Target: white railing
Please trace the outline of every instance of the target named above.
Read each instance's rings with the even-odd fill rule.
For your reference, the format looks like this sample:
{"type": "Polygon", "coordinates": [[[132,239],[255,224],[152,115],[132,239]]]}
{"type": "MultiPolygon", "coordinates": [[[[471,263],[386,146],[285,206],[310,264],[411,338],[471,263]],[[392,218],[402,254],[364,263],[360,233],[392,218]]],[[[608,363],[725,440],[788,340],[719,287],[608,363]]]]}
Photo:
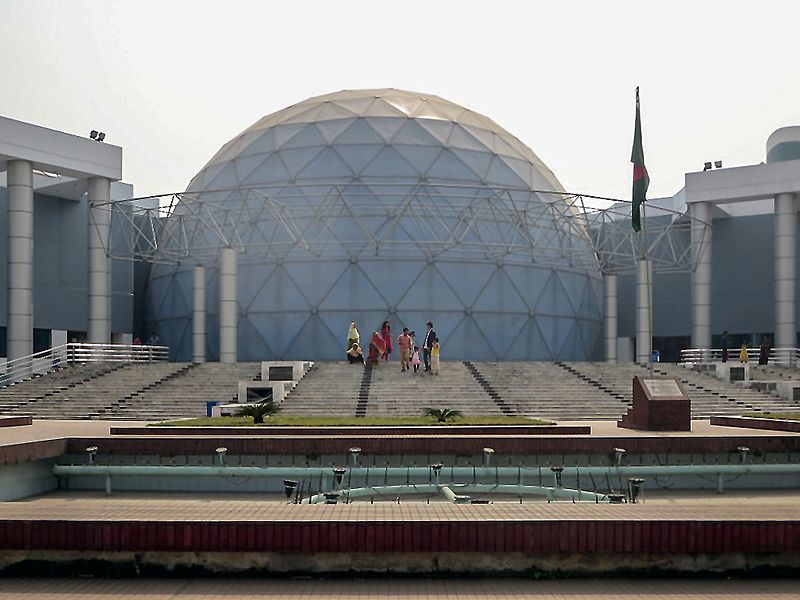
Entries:
{"type": "MultiPolygon", "coordinates": [[[[713,349],[694,348],[681,350],[681,363],[697,363],[720,362],[722,359],[722,349],[713,349]]],[[[770,353],[769,362],[783,366],[790,367],[800,366],[800,349],[796,348],[773,348],[770,353]]],[[[758,363],[760,355],[760,347],[748,347],[748,358],[750,363],[758,363]]],[[[728,362],[738,362],[740,352],[740,348],[734,347],[728,350],[728,362]]]]}
{"type": "Polygon", "coordinates": [[[168,360],[168,346],[108,344],[68,343],[9,361],[0,367],[0,387],[25,380],[37,375],[44,374],[64,365],[72,363],[105,362],[159,362],[168,360]]]}

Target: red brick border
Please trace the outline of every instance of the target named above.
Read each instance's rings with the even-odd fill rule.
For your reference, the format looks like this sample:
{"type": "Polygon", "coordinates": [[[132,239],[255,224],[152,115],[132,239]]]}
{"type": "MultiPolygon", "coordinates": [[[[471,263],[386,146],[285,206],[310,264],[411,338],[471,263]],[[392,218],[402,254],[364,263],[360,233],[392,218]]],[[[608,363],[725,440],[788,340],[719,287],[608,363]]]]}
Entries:
{"type": "Polygon", "coordinates": [[[144,437],[128,436],[93,438],[70,438],[67,443],[68,452],[82,454],[87,446],[96,445],[102,454],[159,454],[163,456],[201,454],[213,455],[217,446],[226,446],[229,454],[296,454],[349,454],[349,448],[359,446],[364,454],[422,455],[433,454],[482,455],[484,447],[492,447],[497,454],[587,454],[610,453],[614,447],[623,447],[631,454],[661,454],[736,453],[738,446],[748,446],[753,453],[800,451],[800,435],[777,435],[771,436],[740,436],[598,437],[577,436],[567,437],[539,436],[353,436],[223,437],[176,436],[172,437],[144,437]]]}
{"type": "Polygon", "coordinates": [[[800,521],[672,521],[642,520],[611,521],[601,520],[547,521],[361,521],[257,521],[253,522],[233,521],[157,521],[71,521],[3,520],[0,524],[0,550],[56,550],[110,552],[120,551],[211,552],[359,553],[376,552],[468,552],[472,553],[519,552],[531,554],[574,552],[649,553],[701,553],[762,552],[779,553],[800,551],[800,521]]]}
{"type": "Polygon", "coordinates": [[[26,426],[32,424],[32,416],[28,415],[23,415],[21,416],[0,416],[0,427],[26,426]]]}
{"type": "Polygon", "coordinates": [[[713,425],[778,431],[800,433],[800,421],[761,418],[755,417],[739,417],[719,416],[710,418],[710,424],[713,425]]]}
{"type": "Polygon", "coordinates": [[[591,435],[591,426],[509,425],[489,425],[483,426],[454,425],[450,426],[403,426],[387,427],[377,426],[359,427],[355,426],[339,427],[176,427],[111,427],[109,432],[113,435],[182,436],[273,436],[279,437],[300,436],[390,436],[412,435],[421,436],[484,435],[507,436],[532,435],[591,435]]]}

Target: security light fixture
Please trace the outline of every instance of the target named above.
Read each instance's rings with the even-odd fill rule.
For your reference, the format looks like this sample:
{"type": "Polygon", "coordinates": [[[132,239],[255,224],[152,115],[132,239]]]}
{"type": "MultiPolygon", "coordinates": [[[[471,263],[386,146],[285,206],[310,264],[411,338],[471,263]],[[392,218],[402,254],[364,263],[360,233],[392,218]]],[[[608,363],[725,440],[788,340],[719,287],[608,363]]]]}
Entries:
{"type": "Polygon", "coordinates": [[[485,447],[484,449],[483,447],[484,459],[484,466],[488,467],[490,464],[491,458],[495,451],[494,449],[489,447],[485,447]]]}
{"type": "Polygon", "coordinates": [[[718,160],[714,162],[715,169],[716,168],[722,168],[722,161],[720,160],[718,160]]]}
{"type": "Polygon", "coordinates": [[[96,140],[99,132],[96,130],[92,130],[90,133],[90,138],[94,140],[96,140]]]}
{"type": "Polygon", "coordinates": [[[98,142],[103,142],[106,136],[105,132],[101,132],[96,130],[92,130],[90,133],[90,138],[98,142]]]}
{"type": "Polygon", "coordinates": [[[106,133],[104,132],[99,132],[97,137],[97,141],[99,142],[103,142],[106,136],[106,133]]]}
{"type": "Polygon", "coordinates": [[[350,447],[349,451],[351,455],[352,461],[353,466],[357,466],[358,461],[358,457],[361,452],[362,451],[360,447],[350,447]]]}
{"type": "Polygon", "coordinates": [[[629,495],[631,503],[636,503],[642,486],[644,482],[644,478],[638,477],[634,477],[628,479],[629,485],[629,495]]]}
{"type": "Polygon", "coordinates": [[[705,162],[704,165],[703,172],[710,170],[711,170],[712,166],[712,164],[709,160],[709,162],[705,162]]]}
{"type": "Polygon", "coordinates": [[[563,466],[553,466],[550,470],[554,473],[555,479],[555,487],[559,487],[559,488],[563,486],[562,479],[563,472],[564,468],[563,466]]]}
{"type": "Polygon", "coordinates": [[[342,483],[343,477],[346,471],[346,469],[342,467],[337,467],[333,469],[334,477],[336,485],[338,485],[342,483]]]}
{"type": "Polygon", "coordinates": [[[299,482],[292,480],[283,480],[284,490],[287,499],[289,499],[294,492],[297,488],[299,482]]]}
{"type": "Polygon", "coordinates": [[[737,448],[737,452],[739,452],[740,456],[740,463],[745,464],[747,460],[747,456],[750,451],[750,448],[746,446],[738,446],[737,448]]]}

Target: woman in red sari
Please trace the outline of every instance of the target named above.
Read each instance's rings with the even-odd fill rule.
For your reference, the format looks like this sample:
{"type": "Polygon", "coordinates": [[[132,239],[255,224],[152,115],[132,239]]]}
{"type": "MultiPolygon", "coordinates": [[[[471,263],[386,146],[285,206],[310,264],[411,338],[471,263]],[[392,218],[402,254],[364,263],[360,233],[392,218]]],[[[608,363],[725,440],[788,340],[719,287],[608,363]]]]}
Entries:
{"type": "Polygon", "coordinates": [[[392,343],[392,339],[390,326],[388,321],[384,321],[381,327],[381,336],[383,339],[385,348],[384,352],[382,356],[383,360],[388,361],[391,353],[393,349],[392,343]]]}
{"type": "Polygon", "coordinates": [[[366,361],[367,366],[377,366],[379,358],[382,356],[385,350],[384,338],[376,331],[374,331],[370,339],[369,344],[367,362],[366,361]]]}

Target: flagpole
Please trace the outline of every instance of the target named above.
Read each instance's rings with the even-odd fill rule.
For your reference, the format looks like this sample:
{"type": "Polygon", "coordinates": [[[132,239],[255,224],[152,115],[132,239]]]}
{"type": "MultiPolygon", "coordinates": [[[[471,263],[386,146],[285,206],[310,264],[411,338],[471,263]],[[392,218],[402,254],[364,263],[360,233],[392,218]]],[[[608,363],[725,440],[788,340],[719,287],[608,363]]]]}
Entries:
{"type": "MultiPolygon", "coordinates": [[[[641,137],[639,86],[636,90],[636,124],[634,138],[634,150],[632,154],[632,162],[637,148],[637,141],[640,154],[641,165],[640,166],[644,173],[645,181],[645,187],[639,208],[639,215],[640,253],[645,271],[644,282],[647,299],[647,307],[646,316],[650,346],[648,350],[647,359],[649,376],[653,376],[652,356],[653,352],[653,310],[652,277],[647,255],[646,212],[646,193],[649,182],[649,177],[644,166],[644,158],[641,137]]],[[[634,172],[634,205],[636,204],[635,183],[637,178],[634,172]]],[[[632,210],[637,210],[635,205],[632,210]]]]}
{"type": "Polygon", "coordinates": [[[641,204],[641,230],[642,252],[642,259],[645,269],[645,285],[648,296],[647,309],[647,318],[650,346],[648,354],[648,368],[649,376],[653,377],[653,364],[652,360],[653,354],[653,305],[652,307],[653,300],[651,274],[651,270],[648,263],[647,252],[646,213],[646,201],[641,204]]]}

